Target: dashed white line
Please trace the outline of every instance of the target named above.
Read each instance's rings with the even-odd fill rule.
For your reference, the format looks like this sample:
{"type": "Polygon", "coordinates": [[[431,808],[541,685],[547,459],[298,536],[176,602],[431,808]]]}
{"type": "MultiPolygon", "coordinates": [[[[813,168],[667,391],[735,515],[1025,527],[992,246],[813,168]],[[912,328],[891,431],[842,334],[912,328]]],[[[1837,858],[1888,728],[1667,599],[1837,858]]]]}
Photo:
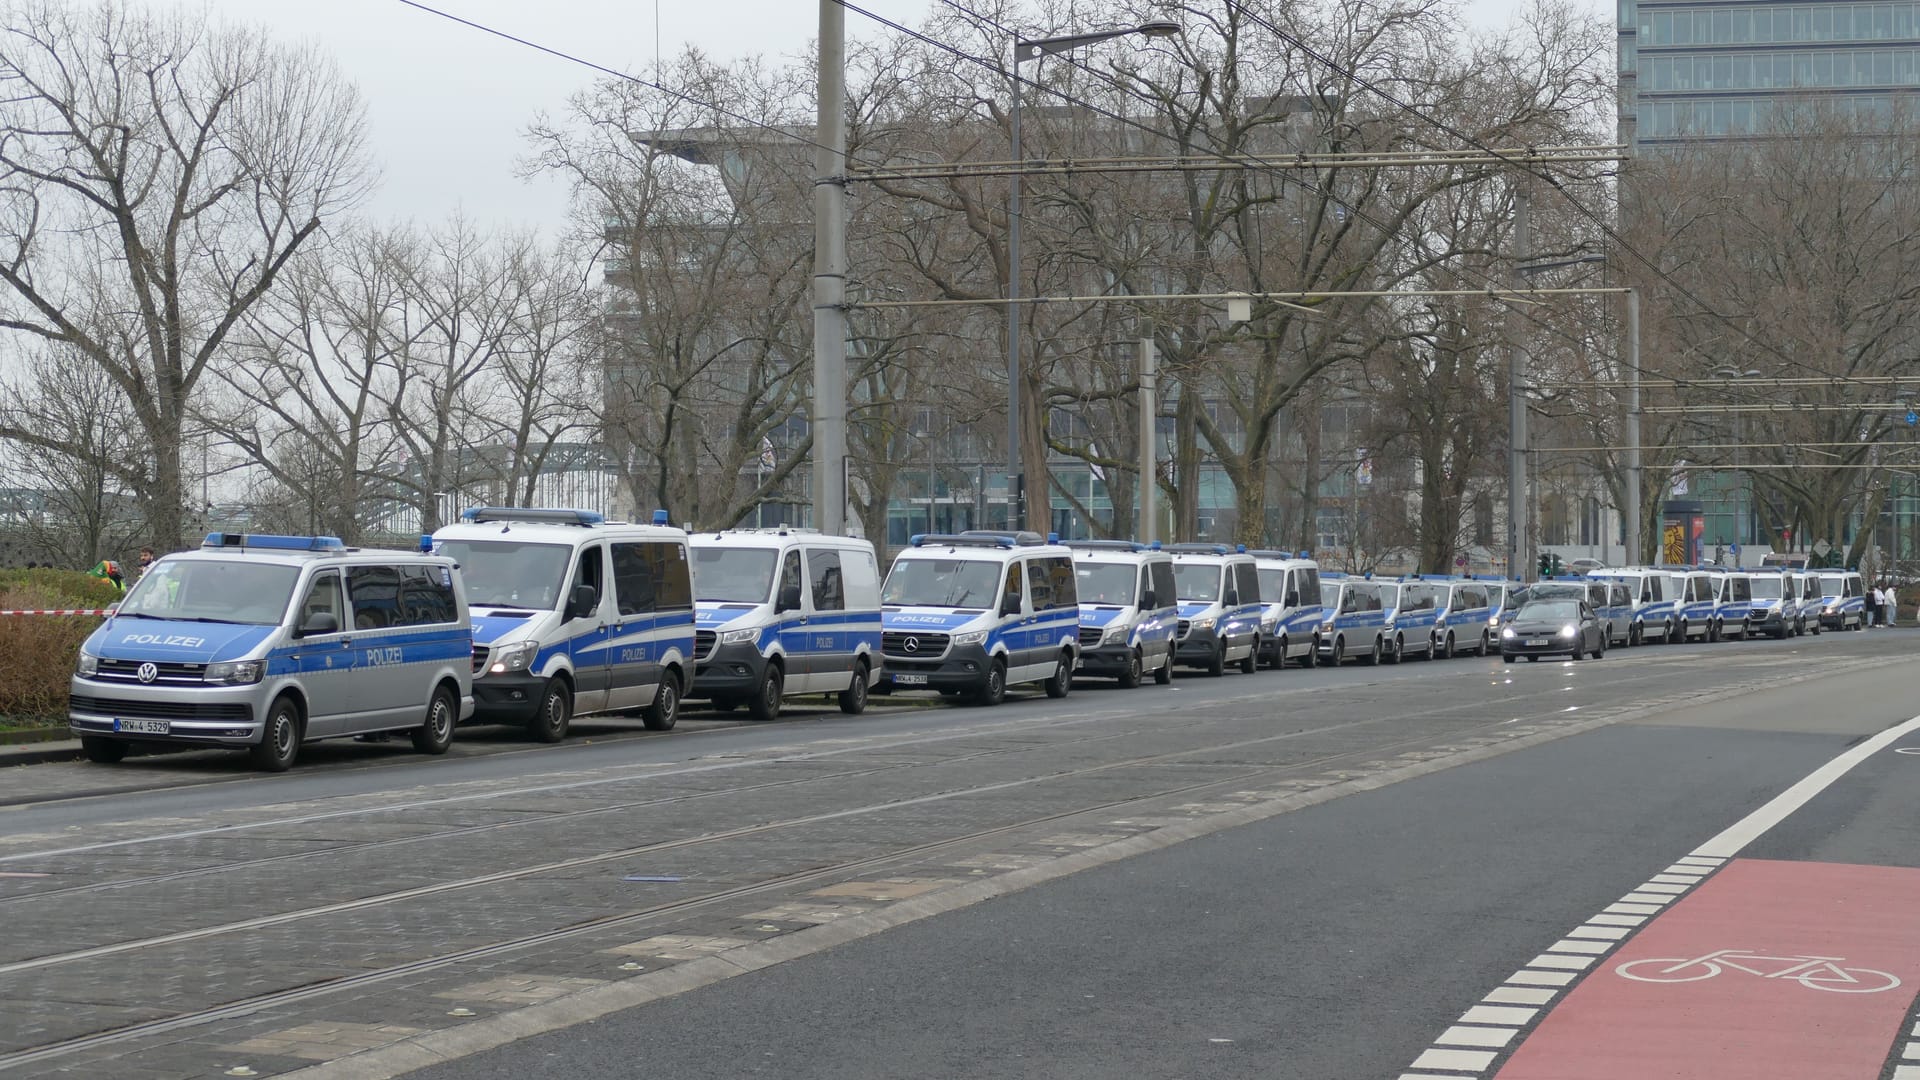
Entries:
{"type": "Polygon", "coordinates": [[[1492,1048],[1504,1047],[1518,1033],[1515,1027],[1496,1027],[1457,1025],[1448,1028],[1434,1041],[1437,1046],[1466,1046],[1492,1048]]]}

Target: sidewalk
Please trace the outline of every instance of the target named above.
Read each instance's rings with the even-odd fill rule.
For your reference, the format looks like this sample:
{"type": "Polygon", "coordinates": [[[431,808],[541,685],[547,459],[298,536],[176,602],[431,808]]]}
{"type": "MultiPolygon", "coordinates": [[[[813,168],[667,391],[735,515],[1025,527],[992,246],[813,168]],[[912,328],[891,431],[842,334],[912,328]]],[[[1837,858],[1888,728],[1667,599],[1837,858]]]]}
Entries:
{"type": "Polygon", "coordinates": [[[76,739],[50,741],[0,744],[0,768],[17,765],[26,765],[50,762],[79,760],[81,754],[81,743],[76,739]]]}

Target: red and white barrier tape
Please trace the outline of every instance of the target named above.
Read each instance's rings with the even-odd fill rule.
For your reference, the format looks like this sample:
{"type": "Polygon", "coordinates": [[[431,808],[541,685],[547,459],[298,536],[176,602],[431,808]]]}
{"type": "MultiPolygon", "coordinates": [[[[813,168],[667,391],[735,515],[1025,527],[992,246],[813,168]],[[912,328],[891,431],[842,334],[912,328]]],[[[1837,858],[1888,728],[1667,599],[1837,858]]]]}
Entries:
{"type": "Polygon", "coordinates": [[[108,616],[114,614],[113,609],[13,609],[9,610],[0,610],[0,616],[36,615],[55,616],[108,616]]]}

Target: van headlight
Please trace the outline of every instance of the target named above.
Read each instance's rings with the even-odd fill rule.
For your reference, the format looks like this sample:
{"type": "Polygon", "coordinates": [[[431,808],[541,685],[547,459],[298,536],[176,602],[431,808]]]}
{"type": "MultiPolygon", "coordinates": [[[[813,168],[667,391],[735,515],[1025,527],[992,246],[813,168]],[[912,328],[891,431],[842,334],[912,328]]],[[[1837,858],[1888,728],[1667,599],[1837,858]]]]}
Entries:
{"type": "Polygon", "coordinates": [[[758,637],[760,632],[758,628],[746,628],[724,631],[719,635],[718,644],[725,645],[754,642],[758,637]]]}
{"type": "Polygon", "coordinates": [[[224,662],[209,664],[203,671],[203,682],[215,685],[250,685],[259,682],[264,673],[265,660],[255,660],[224,662]]]}
{"type": "Polygon", "coordinates": [[[1333,631],[1335,624],[1333,620],[1330,619],[1322,621],[1320,628],[1323,633],[1329,633],[1333,631]]]}
{"type": "Polygon", "coordinates": [[[983,630],[954,634],[951,640],[954,645],[978,645],[985,642],[988,632],[983,630]]]}
{"type": "Polygon", "coordinates": [[[79,677],[92,677],[98,672],[98,657],[82,651],[78,654],[75,671],[79,677]]]}
{"type": "Polygon", "coordinates": [[[1102,645],[1125,644],[1128,640],[1132,630],[1131,626],[1123,624],[1109,626],[1102,638],[1102,645]]]}
{"type": "Polygon", "coordinates": [[[1195,618],[1189,621],[1190,630],[1212,630],[1215,626],[1217,622],[1217,616],[1207,616],[1209,617],[1195,618]]]}
{"type": "Polygon", "coordinates": [[[539,645],[537,641],[528,640],[510,644],[494,650],[487,670],[487,674],[504,674],[528,670],[538,653],[539,645]]]}

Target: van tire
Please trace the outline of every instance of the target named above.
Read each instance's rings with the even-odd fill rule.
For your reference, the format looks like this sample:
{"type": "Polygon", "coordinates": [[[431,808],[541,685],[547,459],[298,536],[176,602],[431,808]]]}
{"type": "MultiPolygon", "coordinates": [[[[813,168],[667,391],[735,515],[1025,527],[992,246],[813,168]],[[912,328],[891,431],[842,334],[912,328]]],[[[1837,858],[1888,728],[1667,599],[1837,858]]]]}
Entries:
{"type": "Polygon", "coordinates": [[[296,760],[303,732],[299,709],[291,698],[282,695],[271,706],[263,728],[261,741],[249,748],[249,755],[255,768],[268,772],[283,772],[289,769],[296,760]]]}
{"type": "Polygon", "coordinates": [[[1452,632],[1448,631],[1444,639],[1444,644],[1442,649],[1439,654],[1439,659],[1454,659],[1456,649],[1454,636],[1452,632]]]}
{"type": "Polygon", "coordinates": [[[1386,651],[1383,658],[1387,663],[1398,664],[1404,660],[1405,656],[1404,639],[1397,634],[1391,645],[1386,651]]]}
{"type": "Polygon", "coordinates": [[[1722,640],[1722,627],[1720,622],[1716,620],[1710,623],[1708,628],[1706,640],[1711,643],[1716,643],[1722,640]]]}
{"type": "Polygon", "coordinates": [[[1004,700],[1006,689],[1006,663],[1004,658],[995,658],[991,662],[982,682],[972,696],[973,704],[986,707],[996,706],[1004,700]]]}
{"type": "Polygon", "coordinates": [[[869,696],[869,667],[867,662],[863,659],[857,661],[848,687],[837,695],[839,707],[843,713],[850,715],[858,715],[865,711],[869,696]]]}
{"type": "Polygon", "coordinates": [[[436,689],[428,707],[423,724],[410,733],[414,749],[422,754],[437,755],[445,754],[450,747],[457,718],[457,711],[450,693],[444,686],[436,689]]]}
{"type": "Polygon", "coordinates": [[[1369,653],[1361,657],[1361,663],[1366,666],[1376,666],[1380,664],[1383,656],[1383,648],[1381,639],[1377,635],[1369,653]]]}
{"type": "Polygon", "coordinates": [[[554,676],[548,680],[547,685],[535,714],[528,722],[528,731],[536,741],[546,743],[558,743],[565,738],[569,729],[573,704],[570,687],[564,679],[554,676]]]}
{"type": "MultiPolygon", "coordinates": [[[[1310,639],[1310,646],[1299,662],[1300,668],[1309,669],[1316,667],[1318,663],[1319,643],[1319,637],[1315,636],[1310,639]]],[[[1284,653],[1283,661],[1284,666],[1284,653]]]]}
{"type": "Polygon", "coordinates": [[[104,764],[113,764],[123,760],[129,749],[128,743],[123,740],[97,736],[83,736],[81,740],[82,748],[89,761],[104,764]]]}
{"type": "Polygon", "coordinates": [[[1057,699],[1066,697],[1072,688],[1073,654],[1063,651],[1057,661],[1054,674],[1044,681],[1043,687],[1048,697],[1057,699]]]}
{"type": "Polygon", "coordinates": [[[1144,663],[1140,649],[1136,648],[1130,652],[1127,664],[1118,678],[1118,685],[1124,689],[1133,689],[1139,687],[1143,681],[1144,663]]]}
{"type": "Polygon", "coordinates": [[[1159,666],[1154,671],[1154,680],[1157,685],[1163,686],[1170,685],[1172,681],[1172,657],[1170,651],[1159,666]]]}
{"type": "Polygon", "coordinates": [[[1251,645],[1248,655],[1239,662],[1238,668],[1241,673],[1251,675],[1257,670],[1260,650],[1260,642],[1257,634],[1251,645]]]}
{"type": "Polygon", "coordinates": [[[1222,638],[1206,662],[1205,670],[1210,677],[1218,677],[1224,674],[1225,666],[1225,642],[1222,638]]]}
{"type": "Polygon", "coordinates": [[[1488,656],[1492,650],[1491,639],[1491,635],[1489,631],[1483,629],[1480,636],[1478,645],[1475,654],[1476,658],[1484,658],[1488,656]]]}
{"type": "Polygon", "coordinates": [[[769,663],[758,686],[748,704],[749,715],[756,721],[767,722],[777,718],[782,702],[784,680],[781,667],[775,663],[769,663]]]}
{"type": "Polygon", "coordinates": [[[673,671],[665,671],[662,676],[654,701],[642,709],[642,721],[646,730],[661,731],[671,730],[677,722],[680,706],[681,694],[678,677],[673,671]]]}

